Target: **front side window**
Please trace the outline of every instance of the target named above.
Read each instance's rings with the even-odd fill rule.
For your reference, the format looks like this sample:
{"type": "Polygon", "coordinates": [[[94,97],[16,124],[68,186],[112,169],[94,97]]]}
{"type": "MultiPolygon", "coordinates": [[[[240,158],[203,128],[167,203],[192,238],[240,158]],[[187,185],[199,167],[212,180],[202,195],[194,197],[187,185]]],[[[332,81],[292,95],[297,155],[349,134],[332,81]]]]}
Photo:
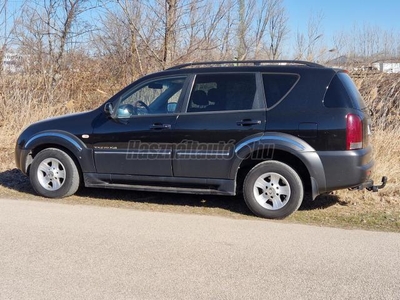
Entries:
{"type": "Polygon", "coordinates": [[[178,101],[181,94],[185,78],[185,77],[176,77],[174,78],[166,78],[150,81],[146,83],[138,88],[134,88],[123,95],[118,105],[116,113],[118,118],[130,118],[139,115],[155,114],[174,113],[176,110],[178,101]]]}
{"type": "Polygon", "coordinates": [[[262,104],[257,96],[256,79],[255,74],[251,73],[243,73],[239,74],[203,74],[197,75],[195,81],[189,100],[187,111],[192,112],[222,111],[237,110],[245,110],[262,108],[262,104]]]}

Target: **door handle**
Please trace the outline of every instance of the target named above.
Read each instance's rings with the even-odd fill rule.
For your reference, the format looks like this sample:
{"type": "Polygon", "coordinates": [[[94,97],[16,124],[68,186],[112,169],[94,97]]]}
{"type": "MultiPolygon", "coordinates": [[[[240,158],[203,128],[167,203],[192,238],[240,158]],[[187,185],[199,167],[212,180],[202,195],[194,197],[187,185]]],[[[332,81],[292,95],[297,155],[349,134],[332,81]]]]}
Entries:
{"type": "Polygon", "coordinates": [[[169,124],[155,123],[151,125],[150,128],[151,129],[156,130],[171,129],[171,125],[169,124]]]}
{"type": "Polygon", "coordinates": [[[239,126],[250,126],[257,125],[261,124],[261,120],[243,119],[245,120],[238,121],[237,124],[239,126]]]}

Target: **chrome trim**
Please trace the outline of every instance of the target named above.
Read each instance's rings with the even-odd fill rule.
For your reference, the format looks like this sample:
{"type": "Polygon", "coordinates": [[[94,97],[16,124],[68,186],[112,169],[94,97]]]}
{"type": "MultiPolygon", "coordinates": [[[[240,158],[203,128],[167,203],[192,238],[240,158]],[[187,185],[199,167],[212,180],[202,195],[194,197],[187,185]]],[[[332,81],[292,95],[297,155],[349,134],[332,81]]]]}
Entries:
{"type": "Polygon", "coordinates": [[[182,156],[191,156],[195,155],[204,156],[229,156],[232,154],[229,152],[209,151],[199,152],[199,151],[187,151],[183,152],[176,152],[177,157],[182,156]]]}
{"type": "Polygon", "coordinates": [[[102,154],[112,154],[135,155],[157,155],[162,154],[169,155],[173,154],[171,150],[165,151],[160,151],[154,152],[146,151],[148,152],[140,151],[103,151],[99,150],[101,151],[95,151],[96,156],[97,155],[102,154]]]}

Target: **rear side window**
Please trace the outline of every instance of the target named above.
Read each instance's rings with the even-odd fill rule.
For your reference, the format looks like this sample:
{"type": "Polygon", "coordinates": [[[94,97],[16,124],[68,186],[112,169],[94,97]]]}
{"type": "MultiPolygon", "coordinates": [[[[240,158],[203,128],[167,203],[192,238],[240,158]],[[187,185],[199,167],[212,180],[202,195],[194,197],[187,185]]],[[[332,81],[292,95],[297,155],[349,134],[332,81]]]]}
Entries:
{"type": "Polygon", "coordinates": [[[325,106],[329,108],[337,108],[341,107],[348,108],[364,109],[366,107],[364,102],[358,90],[354,83],[351,79],[349,75],[343,72],[338,72],[333,78],[328,88],[323,101],[325,106]]]}
{"type": "Polygon", "coordinates": [[[299,75],[295,74],[269,74],[262,74],[263,78],[264,90],[268,109],[271,108],[278,104],[292,89],[295,85],[299,79],[299,75]]]}
{"type": "Polygon", "coordinates": [[[257,97],[256,78],[255,74],[251,73],[242,73],[238,74],[200,74],[196,76],[194,86],[190,97],[187,112],[221,111],[258,109],[263,107],[259,100],[260,97],[257,97]]]}

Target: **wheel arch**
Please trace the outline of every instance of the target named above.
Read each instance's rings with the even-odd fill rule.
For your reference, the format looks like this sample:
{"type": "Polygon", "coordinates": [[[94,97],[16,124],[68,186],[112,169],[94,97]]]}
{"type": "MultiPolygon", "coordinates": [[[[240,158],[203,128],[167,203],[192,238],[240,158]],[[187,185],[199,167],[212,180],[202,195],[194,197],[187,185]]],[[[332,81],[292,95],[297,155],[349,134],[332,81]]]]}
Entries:
{"type": "Polygon", "coordinates": [[[237,185],[237,189],[241,190],[245,175],[256,165],[261,162],[268,160],[274,160],[282,162],[293,168],[299,175],[303,182],[304,186],[312,195],[313,200],[318,195],[326,191],[326,180],[323,165],[316,151],[308,144],[303,140],[289,134],[277,133],[267,133],[258,139],[254,139],[248,143],[240,145],[236,147],[236,157],[231,170],[231,178],[236,178],[237,185]]]}
{"type": "Polygon", "coordinates": [[[30,138],[24,145],[24,152],[26,156],[24,162],[25,164],[24,169],[28,175],[29,173],[29,168],[35,156],[41,151],[48,148],[55,148],[63,151],[71,157],[75,163],[80,173],[94,171],[94,167],[92,150],[86,147],[86,145],[76,137],[70,133],[61,131],[46,131],[37,134],[30,138]]]}

